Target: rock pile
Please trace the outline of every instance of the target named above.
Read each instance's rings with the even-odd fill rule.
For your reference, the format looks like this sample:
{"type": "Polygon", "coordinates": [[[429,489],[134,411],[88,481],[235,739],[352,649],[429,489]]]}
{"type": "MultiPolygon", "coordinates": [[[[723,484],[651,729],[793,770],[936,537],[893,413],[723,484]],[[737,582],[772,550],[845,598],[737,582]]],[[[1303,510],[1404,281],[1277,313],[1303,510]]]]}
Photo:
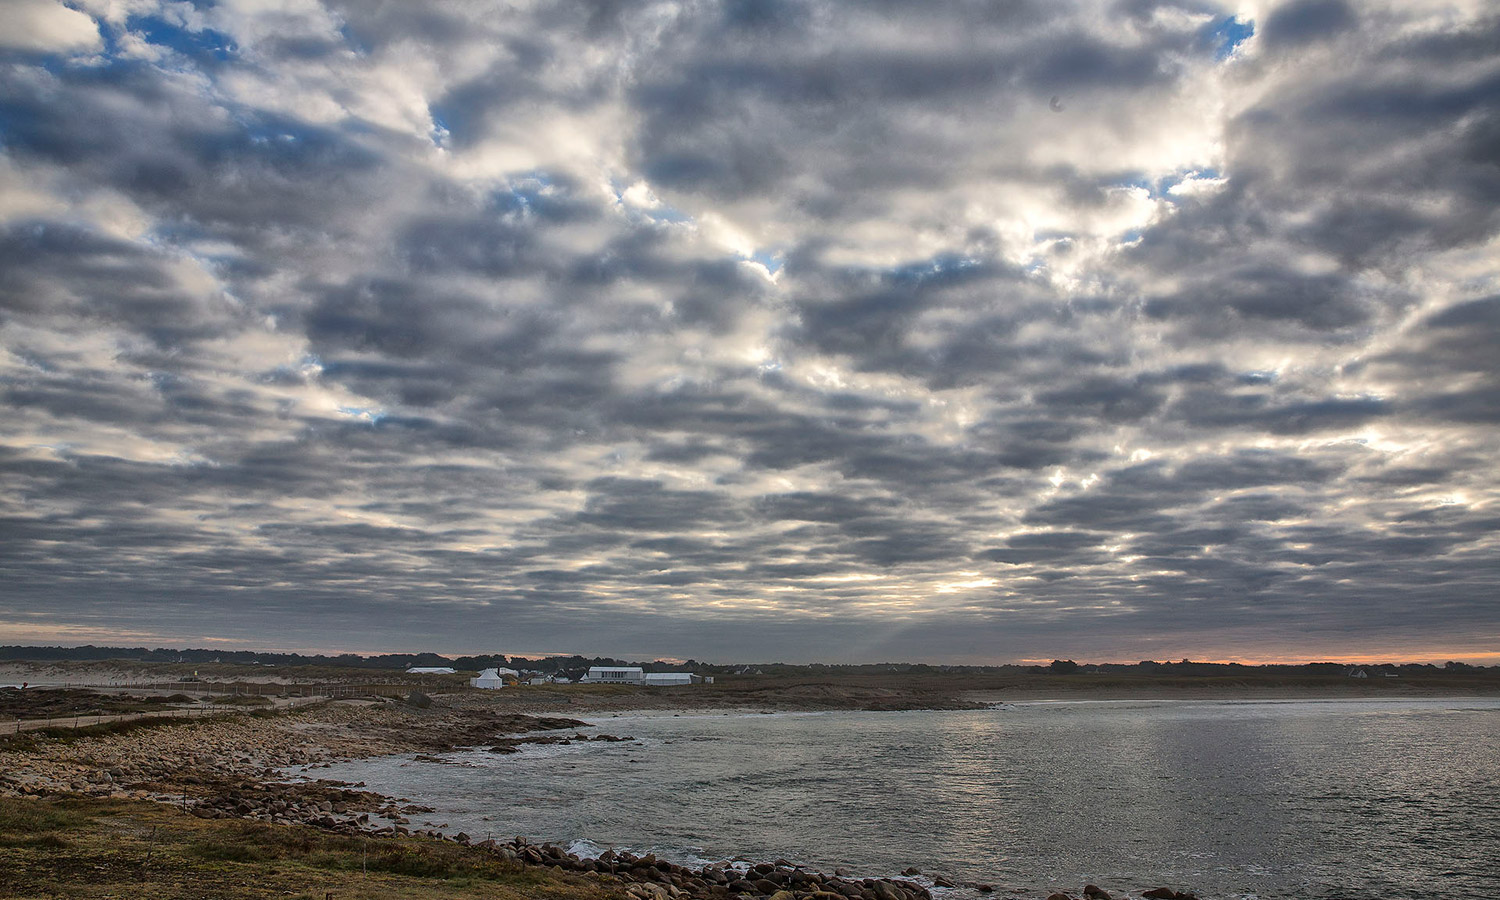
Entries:
{"type": "MultiPolygon", "coordinates": [[[[643,856],[607,851],[596,859],[580,857],[551,844],[534,844],[521,837],[508,842],[486,841],[470,845],[523,865],[544,866],[577,873],[591,873],[624,882],[628,893],[638,900],[726,900],[733,897],[765,897],[771,900],[932,900],[928,888],[911,881],[883,878],[858,879],[809,871],[783,860],[740,868],[711,865],[696,869],[659,859],[650,853],[643,856]]],[[[467,843],[467,837],[459,834],[458,839],[467,843]]]]}
{"type": "Polygon", "coordinates": [[[615,742],[634,741],[634,737],[622,737],[605,734],[590,736],[578,732],[570,736],[551,735],[539,736],[526,736],[502,739],[488,748],[491,752],[505,754],[517,752],[523,744],[542,744],[567,745],[577,742],[615,742]]]}
{"type": "MultiPolygon", "coordinates": [[[[1159,887],[1142,892],[1140,896],[1152,900],[1197,900],[1196,895],[1190,892],[1180,892],[1164,887],[1159,887]]],[[[1085,900],[1114,900],[1113,894],[1090,883],[1083,889],[1082,896],[1085,900]]],[[[1054,892],[1048,896],[1046,900],[1076,900],[1065,892],[1054,892]]]]}

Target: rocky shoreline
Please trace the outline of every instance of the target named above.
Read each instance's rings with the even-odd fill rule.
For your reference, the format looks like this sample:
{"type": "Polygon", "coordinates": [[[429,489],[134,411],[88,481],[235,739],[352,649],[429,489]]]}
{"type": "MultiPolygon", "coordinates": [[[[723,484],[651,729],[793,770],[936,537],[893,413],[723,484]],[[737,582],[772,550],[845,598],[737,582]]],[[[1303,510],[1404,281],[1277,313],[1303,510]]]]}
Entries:
{"type": "Polygon", "coordinates": [[[930,890],[913,880],[817,874],[783,860],[755,865],[687,867],[646,855],[608,852],[596,859],[581,857],[552,844],[538,844],[520,836],[508,842],[472,842],[468,835],[411,827],[410,817],[432,811],[403,798],[386,797],[357,785],[323,779],[289,780],[287,769],[311,771],[341,760],[407,753],[428,755],[476,745],[507,754],[527,743],[631,740],[626,736],[556,733],[590,726],[577,720],[501,713],[479,709],[420,708],[409,704],[333,704],[291,712],[135,727],[102,734],[29,736],[0,746],[0,798],[40,798],[65,796],[152,801],[175,806],[202,819],[248,819],[276,825],[305,825],[337,833],[378,837],[412,836],[458,843],[520,866],[534,866],[582,874],[617,884],[635,900],[721,900],[732,897],[765,897],[780,900],[931,900],[930,890]]]}
{"type": "MultiPolygon", "coordinates": [[[[470,746],[511,754],[527,744],[634,740],[629,736],[582,733],[589,724],[569,718],[528,715],[465,703],[449,708],[416,694],[409,703],[342,701],[277,713],[261,712],[211,720],[175,720],[88,732],[31,733],[0,743],[0,798],[80,797],[165,803],[201,819],[236,819],[285,826],[309,826],[336,834],[388,839],[414,838],[450,842],[520,867],[537,867],[586,877],[618,888],[635,900],[932,900],[932,891],[962,887],[980,895],[995,892],[992,884],[956,883],[909,868],[896,878],[855,878],[842,868],[825,875],[783,860],[688,867],[647,855],[608,851],[595,859],[574,854],[561,847],[517,837],[509,841],[479,841],[435,827],[412,827],[411,817],[434,811],[411,801],[364,790],[364,785],[321,779],[307,774],[344,760],[403,754],[439,762],[438,754],[470,746]]],[[[1194,900],[1193,895],[1159,887],[1140,896],[1194,900]]],[[[1114,900],[1108,892],[1089,884],[1080,895],[1088,900],[1114,900]]],[[[1068,894],[1054,893],[1046,900],[1074,900],[1068,894]]]]}

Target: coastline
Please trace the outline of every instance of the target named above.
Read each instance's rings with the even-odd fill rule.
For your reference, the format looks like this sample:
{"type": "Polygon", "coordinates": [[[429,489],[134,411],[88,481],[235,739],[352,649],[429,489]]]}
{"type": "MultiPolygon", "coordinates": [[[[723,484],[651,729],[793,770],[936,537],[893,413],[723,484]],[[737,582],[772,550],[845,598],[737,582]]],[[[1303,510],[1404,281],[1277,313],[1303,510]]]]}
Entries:
{"type": "MultiPolygon", "coordinates": [[[[931,888],[950,887],[933,875],[858,879],[846,874],[810,872],[782,859],[728,870],[721,866],[687,867],[656,859],[620,855],[608,860],[581,858],[560,847],[520,839],[494,843],[412,826],[412,819],[431,810],[408,798],[383,796],[357,784],[317,779],[318,770],[338,761],[409,754],[418,758],[468,747],[511,753],[523,744],[630,739],[632,735],[609,733],[612,717],[858,710],[972,709],[1005,702],[1046,702],[1349,699],[1494,696],[1494,691],[1445,692],[1379,685],[1332,692],[1305,686],[1253,689],[1203,685],[1190,689],[1137,686],[1136,690],[1058,689],[1054,686],[988,691],[905,690],[888,686],[788,683],[732,691],[669,689],[657,692],[526,690],[437,694],[434,703],[342,700],[295,709],[260,710],[211,719],[137,722],[118,726],[29,732],[0,742],[0,807],[86,809],[161,821],[151,827],[182,830],[240,826],[402,847],[440,848],[455,859],[498,866],[504,877],[537,877],[570,897],[588,893],[570,879],[582,879],[601,896],[650,900],[724,900],[731,897],[833,900],[931,900],[931,888]]],[[[47,854],[8,859],[0,841],[0,896],[51,896],[37,889],[7,893],[8,882],[49,866],[47,854]]],[[[965,883],[970,895],[995,889],[991,885],[965,883]]],[[[534,884],[518,896],[544,896],[546,891],[534,884]]],[[[1155,889],[1155,896],[1179,896],[1168,889],[1155,889]]]]}
{"type": "MultiPolygon", "coordinates": [[[[583,733],[595,726],[575,719],[497,712],[472,703],[421,708],[406,704],[337,701],[314,707],[209,720],[130,723],[132,727],[24,733],[0,745],[0,804],[60,805],[99,810],[147,804],[175,813],[182,827],[196,827],[189,819],[252,822],[279,829],[309,829],[364,841],[425,842],[457,846],[460,853],[491,857],[508,870],[535,869],[588,880],[607,896],[645,900],[715,900],[732,896],[827,900],[931,900],[927,887],[906,878],[858,878],[807,870],[786,860],[693,868],[646,856],[607,852],[597,859],[580,857],[557,845],[533,843],[526,839],[473,841],[465,834],[448,835],[438,829],[409,828],[410,816],[432,811],[407,798],[390,797],[363,789],[365,785],[318,779],[311,773],[336,761],[406,754],[422,757],[466,747],[484,747],[505,754],[526,743],[631,740],[629,736],[583,733]],[[301,778],[287,773],[301,768],[301,778]]],[[[6,867],[9,880],[25,875],[13,865],[6,867]]]]}

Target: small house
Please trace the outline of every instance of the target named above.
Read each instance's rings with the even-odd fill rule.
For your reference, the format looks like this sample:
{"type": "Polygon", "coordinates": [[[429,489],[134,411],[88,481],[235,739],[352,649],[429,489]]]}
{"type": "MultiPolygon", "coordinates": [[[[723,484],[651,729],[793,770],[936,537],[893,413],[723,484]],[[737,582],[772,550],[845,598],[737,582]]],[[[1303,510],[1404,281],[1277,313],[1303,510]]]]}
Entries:
{"type": "Polygon", "coordinates": [[[498,689],[506,687],[506,680],[495,667],[482,670],[478,676],[470,679],[470,685],[475,688],[490,689],[498,689]]]}

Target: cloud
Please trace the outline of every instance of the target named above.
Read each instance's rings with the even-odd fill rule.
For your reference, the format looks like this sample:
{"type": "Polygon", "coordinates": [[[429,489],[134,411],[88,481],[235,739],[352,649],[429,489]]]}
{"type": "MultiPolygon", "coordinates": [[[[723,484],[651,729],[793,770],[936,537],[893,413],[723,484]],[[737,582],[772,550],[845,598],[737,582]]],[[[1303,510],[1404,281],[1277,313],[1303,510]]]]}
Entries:
{"type": "Polygon", "coordinates": [[[76,54],[100,49],[102,42],[97,25],[89,15],[52,0],[14,0],[6,9],[7,28],[0,35],[0,50],[27,51],[37,53],[76,54]]]}
{"type": "Polygon", "coordinates": [[[0,500],[1,618],[54,634],[155,629],[166,643],[207,635],[254,645],[291,641],[463,651],[534,647],[732,659],[1011,659],[1036,656],[1356,653],[1403,635],[1424,646],[1475,646],[1493,637],[1495,456],[1497,240],[1496,18],[1466,4],[1010,3],[911,10],[898,4],[738,3],[372,5],[334,2],[185,4],[101,1],[24,7],[73,30],[28,27],[0,49],[0,500]]]}

